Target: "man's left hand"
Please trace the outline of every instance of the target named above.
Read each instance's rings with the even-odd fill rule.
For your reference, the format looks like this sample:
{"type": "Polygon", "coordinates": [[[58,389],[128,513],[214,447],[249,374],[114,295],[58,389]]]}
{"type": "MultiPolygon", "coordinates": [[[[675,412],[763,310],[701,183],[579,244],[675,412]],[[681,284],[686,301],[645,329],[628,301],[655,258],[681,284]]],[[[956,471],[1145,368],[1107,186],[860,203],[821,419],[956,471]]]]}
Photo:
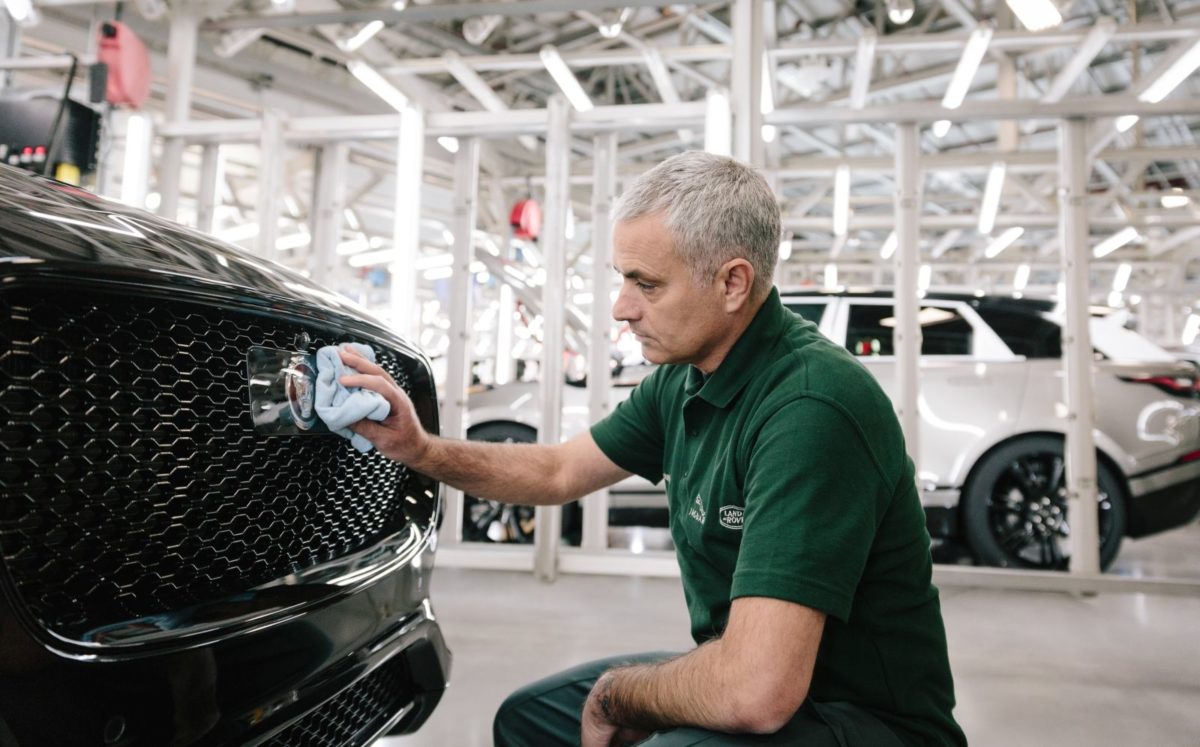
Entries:
{"type": "Polygon", "coordinates": [[[609,672],[599,678],[586,700],[581,719],[581,747],[625,747],[641,741],[649,737],[651,733],[614,723],[607,718],[601,703],[601,698],[605,696],[611,684],[608,680],[613,676],[609,672]]]}

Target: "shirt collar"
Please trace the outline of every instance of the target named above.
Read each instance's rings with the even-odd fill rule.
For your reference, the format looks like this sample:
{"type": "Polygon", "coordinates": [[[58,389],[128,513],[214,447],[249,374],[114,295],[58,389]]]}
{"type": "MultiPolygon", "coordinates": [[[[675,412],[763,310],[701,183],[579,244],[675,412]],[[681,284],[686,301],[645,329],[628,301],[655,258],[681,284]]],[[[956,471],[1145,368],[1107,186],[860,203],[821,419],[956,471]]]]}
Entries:
{"type": "Polygon", "coordinates": [[[698,368],[690,365],[684,391],[689,395],[695,394],[716,407],[725,408],[740,391],[755,372],[763,368],[780,337],[790,315],[779,299],[778,291],[773,288],[747,328],[738,339],[717,369],[706,378],[698,368]]]}

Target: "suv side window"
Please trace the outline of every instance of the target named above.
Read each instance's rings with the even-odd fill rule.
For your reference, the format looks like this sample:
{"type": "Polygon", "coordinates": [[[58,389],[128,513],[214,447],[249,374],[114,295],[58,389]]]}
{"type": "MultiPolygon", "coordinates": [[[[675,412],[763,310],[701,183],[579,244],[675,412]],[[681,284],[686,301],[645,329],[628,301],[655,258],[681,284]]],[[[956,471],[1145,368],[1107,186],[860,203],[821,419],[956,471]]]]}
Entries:
{"type": "Polygon", "coordinates": [[[1056,324],[1036,314],[992,307],[982,304],[976,307],[976,311],[1014,353],[1030,359],[1041,358],[1062,358],[1061,335],[1061,328],[1056,324]]]}
{"type": "MultiPolygon", "coordinates": [[[[892,337],[896,322],[893,305],[888,304],[876,305],[850,304],[845,346],[856,356],[889,356],[895,354],[892,337]]],[[[952,308],[925,306],[920,309],[918,318],[921,325],[923,338],[921,352],[925,356],[966,356],[972,354],[973,329],[969,321],[952,308]]]]}

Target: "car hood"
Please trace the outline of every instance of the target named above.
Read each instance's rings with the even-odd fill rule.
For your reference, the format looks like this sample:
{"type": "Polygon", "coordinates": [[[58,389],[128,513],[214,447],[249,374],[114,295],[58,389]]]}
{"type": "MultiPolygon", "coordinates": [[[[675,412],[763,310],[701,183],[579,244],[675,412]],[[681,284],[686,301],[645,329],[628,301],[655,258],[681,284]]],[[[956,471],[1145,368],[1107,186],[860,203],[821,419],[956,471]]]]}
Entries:
{"type": "Polygon", "coordinates": [[[92,275],[101,271],[110,276],[201,286],[223,286],[305,305],[316,305],[376,327],[387,327],[365,309],[284,267],[202,233],[144,211],[113,202],[84,190],[0,165],[0,276],[16,273],[29,274],[92,275]]]}

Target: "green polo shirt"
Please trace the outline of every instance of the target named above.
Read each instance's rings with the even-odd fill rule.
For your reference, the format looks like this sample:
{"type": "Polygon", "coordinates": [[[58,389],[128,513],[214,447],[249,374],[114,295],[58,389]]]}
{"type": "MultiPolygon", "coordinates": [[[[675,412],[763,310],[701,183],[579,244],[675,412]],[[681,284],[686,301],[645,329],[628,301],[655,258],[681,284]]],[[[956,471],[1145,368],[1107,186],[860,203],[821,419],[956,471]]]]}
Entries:
{"type": "Polygon", "coordinates": [[[725,627],[733,598],[763,596],[794,602],[828,614],[809,694],[817,702],[847,701],[871,711],[911,744],[966,744],[953,716],[953,686],[937,590],[931,583],[930,540],[901,430],[890,401],[870,373],[850,354],[821,335],[816,326],[784,308],[774,290],[722,364],[707,378],[692,366],[662,365],[591,431],[597,445],[614,463],[655,483],[666,479],[671,528],[696,643],[718,636],[725,627]]]}

